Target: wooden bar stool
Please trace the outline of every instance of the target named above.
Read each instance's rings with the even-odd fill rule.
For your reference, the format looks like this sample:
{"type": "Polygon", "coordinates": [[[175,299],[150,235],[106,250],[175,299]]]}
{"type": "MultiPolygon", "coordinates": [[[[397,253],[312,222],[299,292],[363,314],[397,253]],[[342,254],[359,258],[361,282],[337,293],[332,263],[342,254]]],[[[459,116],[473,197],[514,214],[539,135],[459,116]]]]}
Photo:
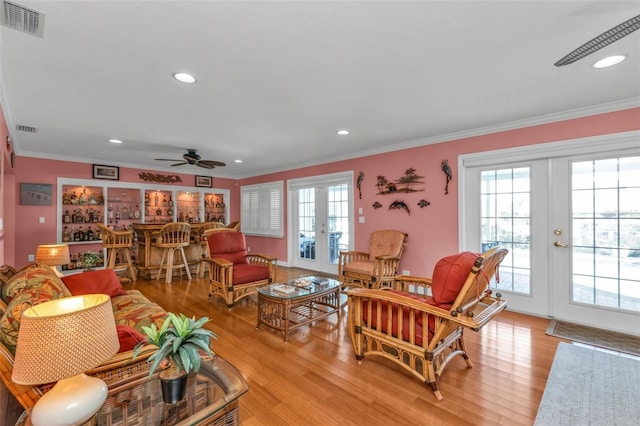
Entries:
{"type": "Polygon", "coordinates": [[[207,239],[211,229],[218,229],[224,227],[223,223],[217,222],[204,222],[200,228],[200,232],[197,237],[200,244],[200,260],[198,264],[196,273],[198,277],[203,277],[205,268],[207,263],[202,260],[209,257],[209,251],[207,239]]]}
{"type": "Polygon", "coordinates": [[[185,222],[178,222],[176,223],[167,223],[161,228],[156,237],[156,246],[163,249],[163,253],[156,280],[160,279],[163,268],[166,270],[165,283],[171,283],[174,269],[185,268],[189,280],[192,279],[188,263],[185,256],[184,247],[189,246],[190,242],[191,228],[190,224],[185,222]],[[178,263],[175,263],[176,251],[179,255],[178,263]]]}
{"type": "Polygon", "coordinates": [[[131,251],[134,243],[134,234],[132,230],[126,231],[115,231],[101,223],[98,223],[97,225],[101,236],[103,247],[107,249],[107,268],[115,270],[126,270],[128,269],[131,281],[136,281],[136,275],[132,259],[131,251]],[[118,252],[122,252],[126,263],[116,265],[116,261],[118,252]]]}

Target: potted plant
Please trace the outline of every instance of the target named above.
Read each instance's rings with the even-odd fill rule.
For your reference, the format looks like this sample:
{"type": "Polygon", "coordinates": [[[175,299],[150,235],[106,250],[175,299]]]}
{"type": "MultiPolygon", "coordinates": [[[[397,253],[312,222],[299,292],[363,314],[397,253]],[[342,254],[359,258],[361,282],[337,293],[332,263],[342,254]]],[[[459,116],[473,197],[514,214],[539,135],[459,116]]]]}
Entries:
{"type": "Polygon", "coordinates": [[[209,320],[206,316],[197,320],[181,314],[169,313],[159,330],[154,323],[149,327],[141,327],[148,340],[137,343],[133,353],[133,360],[137,357],[143,345],[150,344],[157,346],[159,350],[149,357],[149,361],[153,362],[150,368],[149,377],[153,374],[159,365],[163,368],[159,375],[162,385],[164,401],[168,403],[175,403],[183,399],[188,374],[192,372],[197,373],[200,369],[202,352],[210,356],[214,355],[210,348],[210,340],[217,337],[212,331],[202,328],[209,320]]]}
{"type": "Polygon", "coordinates": [[[88,251],[83,253],[82,252],[84,267],[85,267],[85,271],[92,271],[95,266],[97,265],[100,260],[100,258],[98,254],[94,252],[88,251]]]}

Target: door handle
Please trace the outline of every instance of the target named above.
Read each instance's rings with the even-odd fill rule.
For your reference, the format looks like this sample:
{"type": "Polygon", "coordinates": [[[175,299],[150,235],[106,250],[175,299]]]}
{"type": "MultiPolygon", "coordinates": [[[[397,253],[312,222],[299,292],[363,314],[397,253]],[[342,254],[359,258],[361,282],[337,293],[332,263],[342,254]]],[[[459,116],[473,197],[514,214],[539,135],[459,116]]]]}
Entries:
{"type": "Polygon", "coordinates": [[[568,244],[563,243],[560,241],[555,241],[554,244],[555,247],[563,248],[567,248],[568,246],[568,244]]]}

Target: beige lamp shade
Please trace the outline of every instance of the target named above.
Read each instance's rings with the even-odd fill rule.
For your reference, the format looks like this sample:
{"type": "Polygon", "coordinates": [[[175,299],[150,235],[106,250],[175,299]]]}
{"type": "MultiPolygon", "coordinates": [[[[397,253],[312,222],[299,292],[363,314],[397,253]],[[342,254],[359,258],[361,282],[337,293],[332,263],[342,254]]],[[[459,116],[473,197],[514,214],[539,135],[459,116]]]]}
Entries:
{"type": "Polygon", "coordinates": [[[35,259],[38,262],[51,266],[65,265],[70,263],[70,259],[69,246],[66,244],[54,244],[52,245],[39,245],[37,248],[35,259]]]}
{"type": "Polygon", "coordinates": [[[49,383],[77,375],[97,366],[114,356],[120,348],[110,298],[103,294],[91,294],[81,296],[61,298],[39,304],[28,309],[22,314],[13,370],[12,379],[15,383],[31,385],[49,383]]]}

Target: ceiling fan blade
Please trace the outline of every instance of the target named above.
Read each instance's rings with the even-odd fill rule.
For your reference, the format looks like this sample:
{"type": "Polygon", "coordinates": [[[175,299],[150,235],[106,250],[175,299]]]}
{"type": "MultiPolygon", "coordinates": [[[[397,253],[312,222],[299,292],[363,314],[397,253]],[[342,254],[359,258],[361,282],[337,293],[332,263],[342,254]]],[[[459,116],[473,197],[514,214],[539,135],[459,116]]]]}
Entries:
{"type": "Polygon", "coordinates": [[[195,165],[196,165],[203,168],[207,169],[211,169],[216,168],[214,167],[216,166],[201,162],[196,162],[195,165]]]}
{"type": "Polygon", "coordinates": [[[161,158],[157,158],[153,160],[160,161],[181,161],[183,160],[175,159],[169,159],[161,158]]]}
{"type": "MultiPolygon", "coordinates": [[[[185,162],[178,162],[180,163],[171,164],[170,166],[172,167],[184,165],[189,163],[185,162]]],[[[172,160],[175,161],[177,160],[172,160]]]]}
{"type": "Polygon", "coordinates": [[[223,167],[227,165],[223,162],[216,161],[212,160],[201,160],[197,163],[200,164],[207,164],[213,166],[223,167]]]}

